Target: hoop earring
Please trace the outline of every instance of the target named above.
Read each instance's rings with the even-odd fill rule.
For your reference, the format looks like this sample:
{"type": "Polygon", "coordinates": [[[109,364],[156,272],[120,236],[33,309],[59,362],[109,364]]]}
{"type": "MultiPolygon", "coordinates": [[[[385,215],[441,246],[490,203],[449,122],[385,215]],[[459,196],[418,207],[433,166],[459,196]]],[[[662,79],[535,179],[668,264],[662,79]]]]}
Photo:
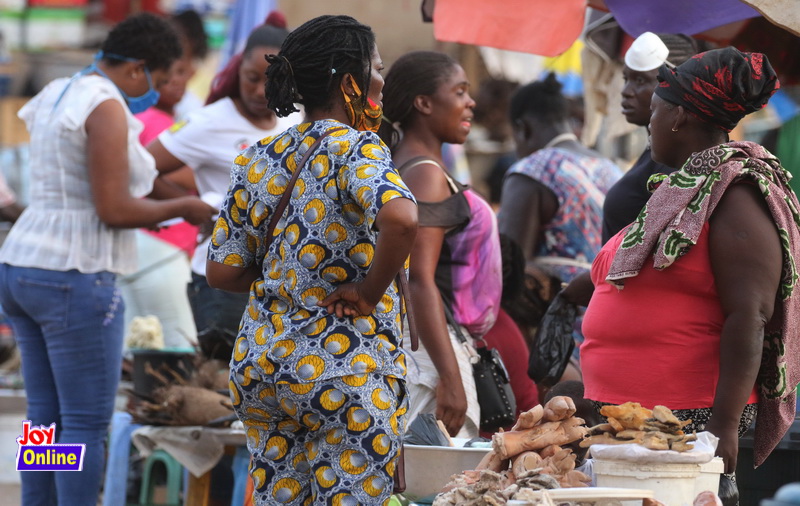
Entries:
{"type": "Polygon", "coordinates": [[[678,129],[674,127],[671,128],[672,132],[678,132],[678,129]]]}

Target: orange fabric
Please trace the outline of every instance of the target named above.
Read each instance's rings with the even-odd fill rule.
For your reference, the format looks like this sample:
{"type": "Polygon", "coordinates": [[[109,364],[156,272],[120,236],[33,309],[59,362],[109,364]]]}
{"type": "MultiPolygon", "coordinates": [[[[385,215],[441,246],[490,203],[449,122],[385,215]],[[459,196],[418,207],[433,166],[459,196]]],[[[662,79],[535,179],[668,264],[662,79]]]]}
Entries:
{"type": "Polygon", "coordinates": [[[586,0],[507,0],[503,2],[491,2],[484,0],[436,0],[434,14],[434,35],[437,40],[465,43],[548,56],[556,56],[567,50],[581,33],[584,25],[586,0]]]}
{"type": "MultiPolygon", "coordinates": [[[[617,404],[633,400],[649,408],[659,404],[676,410],[712,407],[719,374],[720,337],[724,318],[712,274],[708,246],[709,226],[706,222],[695,246],[668,269],[660,271],[654,269],[651,262],[647,261],[637,277],[627,279],[622,291],[605,281],[608,270],[627,229],[623,230],[608,241],[594,261],[591,276],[596,288],[583,319],[583,332],[585,339],[580,349],[586,399],[617,404]]],[[[757,402],[755,391],[747,402],[757,402]]]]}
{"type": "Polygon", "coordinates": [[[243,506],[254,506],[254,484],[252,476],[248,473],[245,491],[245,495],[244,499],[243,506]]]}

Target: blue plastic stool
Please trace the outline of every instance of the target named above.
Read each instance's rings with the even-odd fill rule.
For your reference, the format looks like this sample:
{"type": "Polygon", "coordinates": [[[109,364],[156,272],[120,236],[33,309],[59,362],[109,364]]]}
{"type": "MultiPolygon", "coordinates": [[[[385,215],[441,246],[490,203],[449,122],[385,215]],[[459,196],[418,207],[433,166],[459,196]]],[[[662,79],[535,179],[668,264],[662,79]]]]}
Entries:
{"type": "Polygon", "coordinates": [[[234,483],[231,506],[243,506],[245,498],[245,493],[247,482],[249,478],[249,465],[251,456],[246,446],[238,446],[233,459],[232,469],[234,478],[234,483]]]}
{"type": "Polygon", "coordinates": [[[166,473],[166,482],[167,490],[166,505],[173,506],[181,506],[181,501],[180,496],[183,478],[183,468],[180,463],[166,452],[162,450],[156,449],[145,461],[142,474],[142,481],[139,504],[142,506],[148,506],[153,504],[153,494],[155,486],[153,471],[156,465],[163,465],[166,473]]]}
{"type": "Polygon", "coordinates": [[[131,449],[131,434],[142,425],[132,423],[132,416],[125,412],[115,412],[112,419],[108,441],[108,457],[106,465],[105,480],[103,491],[103,506],[118,506],[126,503],[127,484],[131,449]]]}

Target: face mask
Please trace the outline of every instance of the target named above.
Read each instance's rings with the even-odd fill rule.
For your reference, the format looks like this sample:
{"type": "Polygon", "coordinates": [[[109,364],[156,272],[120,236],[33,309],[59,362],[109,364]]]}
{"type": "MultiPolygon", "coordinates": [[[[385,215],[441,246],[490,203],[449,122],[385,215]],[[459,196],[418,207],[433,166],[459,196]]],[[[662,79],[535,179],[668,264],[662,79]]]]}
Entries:
{"type": "Polygon", "coordinates": [[[144,70],[148,84],[148,91],[142,95],[135,97],[130,97],[120,89],[119,91],[123,96],[132,114],[138,114],[157,104],[161,94],[153,87],[152,82],[151,75],[148,69],[145,66],[144,70]]]}
{"type": "MultiPolygon", "coordinates": [[[[151,75],[146,66],[144,69],[148,84],[148,91],[142,95],[135,97],[131,97],[118,87],[116,87],[125,100],[132,114],[138,114],[157,104],[161,94],[153,88],[151,75]]],[[[55,109],[68,88],[76,78],[85,75],[95,72],[110,80],[107,74],[100,69],[96,63],[103,58],[104,54],[101,50],[95,56],[95,61],[75,75],[70,81],[62,92],[53,107],[55,109]]],[[[105,57],[120,60],[138,62],[140,59],[130,58],[113,54],[105,54],[105,57]]]]}
{"type": "Polygon", "coordinates": [[[350,97],[345,90],[345,86],[343,80],[340,86],[345,100],[345,109],[352,126],[360,131],[366,131],[377,132],[381,122],[382,114],[382,107],[367,97],[367,107],[365,108],[361,99],[362,94],[354,79],[351,76],[351,83],[356,94],[356,97],[350,97]]]}

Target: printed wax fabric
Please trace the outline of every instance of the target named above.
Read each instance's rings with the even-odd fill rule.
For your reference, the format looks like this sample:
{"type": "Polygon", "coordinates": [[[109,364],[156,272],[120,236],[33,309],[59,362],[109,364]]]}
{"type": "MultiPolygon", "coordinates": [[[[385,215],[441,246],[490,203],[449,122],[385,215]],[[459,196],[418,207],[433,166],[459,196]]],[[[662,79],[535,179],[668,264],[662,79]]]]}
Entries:
{"type": "Polygon", "coordinates": [[[404,378],[406,360],[399,346],[401,306],[397,288],[393,282],[371,315],[354,318],[338,318],[316,304],[342,283],[363,281],[372,263],[378,233],[373,226],[381,207],[394,198],[414,199],[393,166],[388,149],[372,132],[361,132],[348,128],[333,133],[325,139],[298,179],[283,218],[278,221],[269,247],[264,237],[274,210],[301,156],[323,132],[343,124],[330,120],[295,125],[276,137],[265,138],[239,154],[231,169],[231,184],[212,235],[209,260],[238,267],[261,266],[262,276],[253,283],[234,349],[232,367],[245,376],[257,380],[267,377],[274,383],[316,383],[330,378],[371,373],[404,378]]]}
{"type": "Polygon", "coordinates": [[[512,165],[507,174],[521,174],[536,180],[551,190],[557,196],[559,207],[557,213],[542,229],[543,238],[539,243],[536,259],[545,261],[550,257],[573,260],[585,264],[586,269],[575,265],[545,265],[565,282],[586,271],[602,246],[602,210],[605,197],[609,189],[622,175],[621,170],[609,160],[599,157],[593,157],[556,147],[541,149],[512,165]]]}
{"type": "Polygon", "coordinates": [[[655,174],[669,174],[673,169],[652,160],[649,146],[634,164],[608,191],[603,206],[603,221],[602,240],[603,244],[625,227],[633,222],[647,202],[652,194],[647,184],[650,177],[655,174]]]}
{"type": "Polygon", "coordinates": [[[655,192],[637,219],[628,230],[614,258],[606,281],[622,287],[626,279],[637,275],[645,262],[652,261],[655,269],[662,270],[668,268],[695,245],[703,228],[730,184],[742,180],[753,180],[761,192],[778,229],[783,251],[783,269],[776,314],[765,330],[763,355],[758,380],[760,398],[754,444],[755,464],[760,465],[779,442],[794,420],[796,399],[795,389],[800,379],[800,297],[798,293],[798,275],[796,262],[800,255],[800,220],[798,200],[788,184],[790,176],[775,157],[760,145],[749,142],[730,142],[693,154],[680,170],[670,175],[655,192]]]}

